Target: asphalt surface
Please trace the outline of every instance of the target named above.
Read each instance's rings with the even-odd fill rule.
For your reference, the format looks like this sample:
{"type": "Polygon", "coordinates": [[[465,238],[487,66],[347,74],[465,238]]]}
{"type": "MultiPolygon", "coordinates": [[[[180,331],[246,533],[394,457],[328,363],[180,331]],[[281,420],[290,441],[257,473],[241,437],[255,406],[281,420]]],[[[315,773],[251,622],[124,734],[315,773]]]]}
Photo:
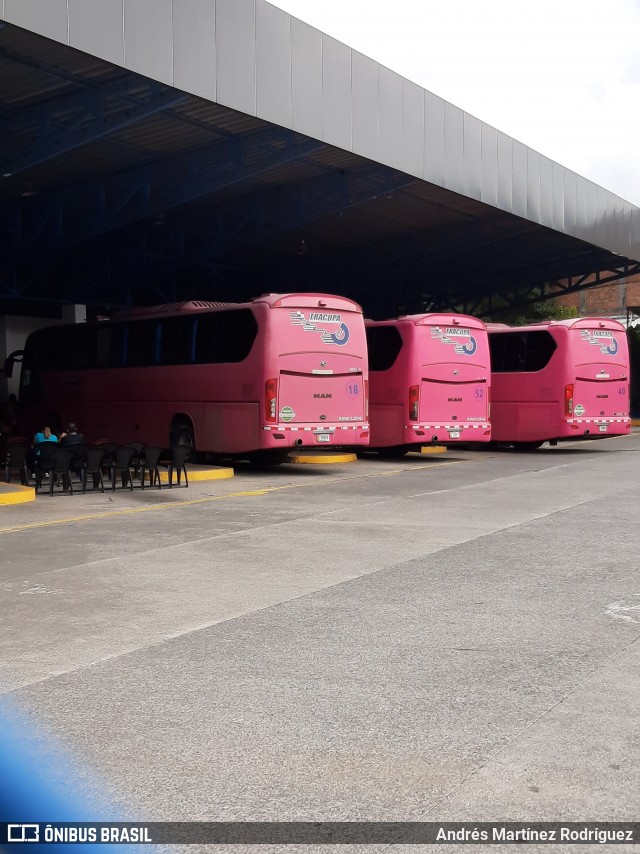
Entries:
{"type": "Polygon", "coordinates": [[[497,820],[638,820],[640,729],[640,591],[638,547],[640,524],[640,434],[629,437],[547,448],[533,454],[453,451],[438,457],[384,461],[371,456],[341,467],[287,466],[265,473],[238,466],[235,479],[181,489],[51,498],[0,510],[0,683],[4,701],[16,705],[27,726],[42,729],[76,763],[88,792],[106,794],[134,820],[497,820]]]}

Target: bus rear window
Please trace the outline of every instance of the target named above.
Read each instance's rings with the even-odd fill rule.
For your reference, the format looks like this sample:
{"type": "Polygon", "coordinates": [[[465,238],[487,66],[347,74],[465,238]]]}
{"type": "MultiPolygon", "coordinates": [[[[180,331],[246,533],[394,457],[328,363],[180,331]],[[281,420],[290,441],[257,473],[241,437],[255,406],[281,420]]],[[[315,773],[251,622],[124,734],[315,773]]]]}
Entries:
{"type": "Polygon", "coordinates": [[[525,332],[494,333],[489,335],[489,341],[491,357],[491,371],[496,373],[536,372],[546,367],[557,347],[556,343],[550,333],[544,330],[525,332]]]}
{"type": "Polygon", "coordinates": [[[367,326],[366,332],[369,360],[369,370],[374,371],[384,371],[390,369],[395,362],[402,348],[403,339],[395,326],[367,326]]]}

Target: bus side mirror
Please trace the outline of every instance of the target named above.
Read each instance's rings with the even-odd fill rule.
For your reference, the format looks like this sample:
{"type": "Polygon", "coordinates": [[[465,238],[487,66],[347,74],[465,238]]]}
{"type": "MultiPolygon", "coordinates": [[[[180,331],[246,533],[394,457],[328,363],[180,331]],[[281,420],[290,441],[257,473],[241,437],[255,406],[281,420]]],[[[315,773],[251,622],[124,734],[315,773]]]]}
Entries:
{"type": "Polygon", "coordinates": [[[11,353],[6,359],[4,365],[4,376],[7,378],[12,378],[13,372],[14,364],[22,362],[23,358],[24,350],[18,350],[11,353]]]}

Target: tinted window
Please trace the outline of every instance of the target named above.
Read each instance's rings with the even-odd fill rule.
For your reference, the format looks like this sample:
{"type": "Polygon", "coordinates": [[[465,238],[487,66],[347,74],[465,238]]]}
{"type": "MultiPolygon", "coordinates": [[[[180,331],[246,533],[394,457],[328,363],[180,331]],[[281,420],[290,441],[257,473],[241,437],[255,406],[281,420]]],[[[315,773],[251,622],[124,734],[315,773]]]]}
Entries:
{"type": "Polygon", "coordinates": [[[121,324],[111,324],[109,323],[97,328],[97,367],[122,367],[124,363],[124,357],[126,338],[126,327],[121,324]]]}
{"type": "Polygon", "coordinates": [[[129,323],[127,333],[126,362],[127,366],[149,366],[157,364],[159,323],[156,319],[129,323]]]}
{"type": "Polygon", "coordinates": [[[25,360],[25,367],[43,370],[76,370],[89,369],[95,367],[96,361],[96,342],[95,327],[87,325],[53,327],[40,330],[31,336],[26,347],[25,360]]]}
{"type": "Polygon", "coordinates": [[[193,362],[194,356],[194,318],[190,316],[165,318],[161,322],[160,345],[160,364],[169,365],[187,364],[193,362]]]}
{"type": "Polygon", "coordinates": [[[61,369],[74,370],[92,369],[96,366],[96,341],[95,328],[88,325],[78,325],[57,331],[63,343],[61,354],[61,369]]]}
{"type": "Polygon", "coordinates": [[[498,373],[513,372],[533,372],[541,370],[548,364],[557,346],[555,341],[548,331],[541,330],[528,332],[493,333],[489,335],[489,340],[492,372],[498,373]]]}
{"type": "Polygon", "coordinates": [[[253,314],[249,308],[197,315],[196,322],[195,361],[199,363],[218,363],[243,361],[249,354],[258,331],[257,323],[253,314]]]}
{"type": "Polygon", "coordinates": [[[377,327],[367,326],[366,332],[369,360],[369,369],[373,371],[382,371],[391,369],[403,345],[402,337],[395,326],[381,326],[377,327]]]}

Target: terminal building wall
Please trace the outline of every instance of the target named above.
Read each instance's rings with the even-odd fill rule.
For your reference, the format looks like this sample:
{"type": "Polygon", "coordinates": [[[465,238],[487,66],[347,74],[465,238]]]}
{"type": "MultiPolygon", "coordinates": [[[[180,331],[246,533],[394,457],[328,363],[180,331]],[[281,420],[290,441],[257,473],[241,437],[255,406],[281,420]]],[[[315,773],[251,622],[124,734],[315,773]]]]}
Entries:
{"type": "Polygon", "coordinates": [[[640,306],[640,276],[636,276],[624,278],[618,281],[557,298],[557,304],[575,308],[580,315],[591,316],[611,316],[622,317],[626,315],[628,306],[640,306]]]}

